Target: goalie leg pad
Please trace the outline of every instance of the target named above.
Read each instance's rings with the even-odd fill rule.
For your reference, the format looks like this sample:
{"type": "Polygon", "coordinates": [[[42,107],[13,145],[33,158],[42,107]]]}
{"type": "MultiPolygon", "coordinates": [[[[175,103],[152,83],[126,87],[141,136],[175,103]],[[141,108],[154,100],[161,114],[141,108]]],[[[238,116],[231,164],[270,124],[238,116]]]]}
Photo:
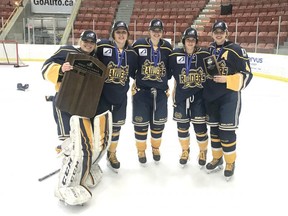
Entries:
{"type": "Polygon", "coordinates": [[[104,155],[105,155],[111,143],[112,133],[112,115],[110,111],[107,111],[103,113],[96,116],[93,123],[94,125],[94,140],[93,155],[93,159],[92,157],[93,164],[98,164],[98,163],[103,156],[104,155]]]}
{"type": "Polygon", "coordinates": [[[71,129],[70,134],[71,144],[69,144],[73,146],[68,148],[73,150],[71,150],[70,155],[63,160],[63,164],[59,176],[58,188],[56,190],[55,194],[59,199],[63,200],[68,204],[74,205],[74,204],[78,205],[80,203],[82,204],[87,201],[89,196],[91,199],[91,194],[88,188],[86,188],[86,181],[89,175],[91,167],[92,152],[93,140],[93,132],[91,123],[89,118],[82,118],[78,116],[72,116],[70,120],[70,125],[71,129]],[[71,197],[66,197],[71,195],[71,197]]]}
{"type": "Polygon", "coordinates": [[[90,172],[88,177],[86,181],[87,186],[91,188],[96,187],[97,184],[101,181],[103,174],[103,172],[100,166],[98,165],[100,164],[92,164],[90,172]]]}
{"type": "Polygon", "coordinates": [[[80,185],[72,187],[66,187],[56,188],[55,192],[55,196],[60,200],[63,201],[69,205],[81,205],[89,201],[92,197],[92,193],[86,188],[80,185]]]}

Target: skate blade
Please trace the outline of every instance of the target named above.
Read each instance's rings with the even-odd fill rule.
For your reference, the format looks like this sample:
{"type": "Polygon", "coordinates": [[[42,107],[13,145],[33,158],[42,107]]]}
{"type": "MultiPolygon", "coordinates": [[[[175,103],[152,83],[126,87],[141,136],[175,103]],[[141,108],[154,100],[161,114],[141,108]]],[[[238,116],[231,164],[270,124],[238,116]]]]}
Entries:
{"type": "Polygon", "coordinates": [[[112,172],[113,170],[113,172],[118,174],[119,170],[112,167],[109,161],[107,161],[107,166],[112,172]]]}
{"type": "Polygon", "coordinates": [[[154,161],[154,162],[157,166],[160,162],[161,161],[154,161]]]}
{"type": "Polygon", "coordinates": [[[200,170],[202,170],[205,166],[206,165],[198,165],[200,170]]]}
{"type": "Polygon", "coordinates": [[[216,169],[210,170],[206,169],[207,174],[215,173],[221,171],[223,169],[223,165],[220,165],[215,168],[216,169]]]}
{"type": "Polygon", "coordinates": [[[226,182],[229,182],[231,180],[232,176],[228,176],[230,177],[225,177],[226,182]]]}
{"type": "Polygon", "coordinates": [[[139,162],[139,163],[141,167],[146,167],[147,165],[148,164],[144,163],[139,162]]]}
{"type": "Polygon", "coordinates": [[[182,163],[179,164],[182,169],[186,167],[187,166],[187,162],[186,164],[180,164],[182,163]]]}

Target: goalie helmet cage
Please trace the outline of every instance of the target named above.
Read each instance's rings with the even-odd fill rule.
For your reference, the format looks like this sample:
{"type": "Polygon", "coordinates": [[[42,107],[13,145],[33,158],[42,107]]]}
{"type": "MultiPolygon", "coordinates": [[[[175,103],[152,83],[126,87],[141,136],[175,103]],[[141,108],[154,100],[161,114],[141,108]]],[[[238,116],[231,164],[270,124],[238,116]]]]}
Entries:
{"type": "Polygon", "coordinates": [[[28,66],[21,61],[19,57],[18,42],[15,40],[0,40],[0,65],[14,65],[14,67],[19,67],[28,66]]]}

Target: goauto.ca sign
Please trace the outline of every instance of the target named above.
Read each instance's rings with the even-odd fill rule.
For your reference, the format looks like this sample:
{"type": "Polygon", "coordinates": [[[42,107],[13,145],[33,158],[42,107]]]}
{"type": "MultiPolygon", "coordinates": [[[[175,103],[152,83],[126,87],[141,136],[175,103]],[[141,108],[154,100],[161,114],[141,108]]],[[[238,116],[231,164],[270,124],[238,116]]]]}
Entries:
{"type": "Polygon", "coordinates": [[[39,13],[58,14],[71,14],[71,12],[76,0],[31,0],[31,7],[32,13],[39,13]]]}

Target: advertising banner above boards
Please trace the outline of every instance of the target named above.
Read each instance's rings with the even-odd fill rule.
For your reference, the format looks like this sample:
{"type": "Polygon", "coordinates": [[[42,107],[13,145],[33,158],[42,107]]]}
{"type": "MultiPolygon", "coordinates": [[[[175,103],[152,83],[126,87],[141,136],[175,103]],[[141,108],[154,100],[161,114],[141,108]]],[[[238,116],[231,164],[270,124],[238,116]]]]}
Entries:
{"type": "Polygon", "coordinates": [[[287,65],[284,63],[288,61],[288,55],[280,55],[270,54],[252,53],[248,53],[250,62],[251,69],[254,74],[260,76],[288,82],[288,74],[287,65]]]}
{"type": "Polygon", "coordinates": [[[77,0],[31,0],[31,7],[32,13],[36,13],[55,14],[71,14],[72,9],[76,1],[77,0]]]}

